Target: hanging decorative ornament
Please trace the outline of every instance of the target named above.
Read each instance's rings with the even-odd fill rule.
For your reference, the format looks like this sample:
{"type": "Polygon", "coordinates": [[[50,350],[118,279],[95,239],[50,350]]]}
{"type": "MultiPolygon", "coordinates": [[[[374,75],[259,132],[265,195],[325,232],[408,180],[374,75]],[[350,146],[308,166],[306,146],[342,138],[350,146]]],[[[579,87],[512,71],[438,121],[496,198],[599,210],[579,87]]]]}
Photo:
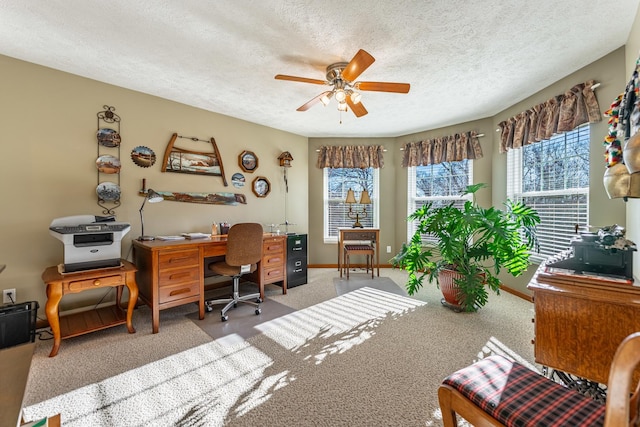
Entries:
{"type": "Polygon", "coordinates": [[[280,162],[280,166],[283,167],[283,172],[285,184],[285,190],[288,194],[288,185],[287,168],[291,167],[291,162],[293,158],[290,152],[286,151],[282,153],[281,153],[279,157],[278,158],[280,162]]]}

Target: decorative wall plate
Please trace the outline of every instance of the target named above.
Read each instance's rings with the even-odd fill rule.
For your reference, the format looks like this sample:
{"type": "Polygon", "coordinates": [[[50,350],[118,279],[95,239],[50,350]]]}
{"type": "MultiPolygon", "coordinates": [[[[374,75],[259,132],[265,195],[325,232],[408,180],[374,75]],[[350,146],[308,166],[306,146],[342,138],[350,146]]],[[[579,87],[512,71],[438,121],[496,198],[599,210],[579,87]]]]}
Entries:
{"type": "Polygon", "coordinates": [[[134,163],[139,166],[144,168],[152,166],[156,160],[156,155],[153,150],[145,146],[137,146],[132,150],[131,154],[131,158],[134,163]]]}
{"type": "Polygon", "coordinates": [[[97,135],[98,143],[103,146],[108,147],[118,147],[121,142],[121,138],[118,132],[113,129],[109,128],[102,128],[98,130],[97,135]]]}
{"type": "Polygon", "coordinates": [[[116,157],[111,155],[103,155],[98,157],[96,161],[96,166],[99,172],[107,174],[115,174],[120,172],[121,166],[120,160],[116,157]]]}
{"type": "Polygon", "coordinates": [[[271,189],[270,183],[266,177],[259,176],[254,179],[252,185],[252,190],[256,196],[261,198],[266,197],[269,193],[271,189]]]}
{"type": "Polygon", "coordinates": [[[120,199],[121,191],[120,187],[116,183],[110,182],[102,182],[96,187],[96,192],[100,200],[105,201],[114,201],[120,199]]]}
{"type": "Polygon", "coordinates": [[[245,183],[245,178],[243,174],[239,173],[236,173],[232,175],[232,179],[231,180],[234,187],[239,188],[244,187],[245,183]]]}
{"type": "Polygon", "coordinates": [[[239,165],[243,171],[251,173],[258,167],[258,159],[254,152],[248,151],[243,151],[239,156],[239,165]]]}

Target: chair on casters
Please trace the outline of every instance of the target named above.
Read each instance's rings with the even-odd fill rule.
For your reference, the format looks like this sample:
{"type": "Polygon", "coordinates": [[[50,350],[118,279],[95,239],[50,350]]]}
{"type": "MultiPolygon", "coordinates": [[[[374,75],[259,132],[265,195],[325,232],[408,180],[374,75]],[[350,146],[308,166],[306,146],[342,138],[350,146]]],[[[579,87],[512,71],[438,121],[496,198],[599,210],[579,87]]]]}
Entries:
{"type": "Polygon", "coordinates": [[[221,311],[221,321],[228,321],[227,311],[232,307],[236,307],[239,302],[250,304],[256,306],[255,315],[261,314],[260,304],[262,301],[259,293],[240,296],[239,291],[239,283],[241,275],[254,272],[257,268],[257,263],[261,260],[263,241],[263,229],[261,224],[253,223],[240,223],[232,226],[228,232],[227,249],[224,261],[210,264],[208,268],[214,273],[233,278],[233,294],[231,298],[209,300],[205,301],[206,311],[210,313],[213,309],[212,305],[227,303],[221,311]],[[255,298],[255,302],[247,301],[255,298]]]}

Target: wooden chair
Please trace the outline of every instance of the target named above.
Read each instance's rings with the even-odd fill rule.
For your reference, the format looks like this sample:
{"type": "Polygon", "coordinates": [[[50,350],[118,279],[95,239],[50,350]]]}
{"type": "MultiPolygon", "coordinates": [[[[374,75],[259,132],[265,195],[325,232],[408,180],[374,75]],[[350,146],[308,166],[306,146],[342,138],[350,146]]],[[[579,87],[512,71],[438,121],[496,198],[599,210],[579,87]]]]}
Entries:
{"type": "Polygon", "coordinates": [[[261,224],[253,223],[242,223],[233,225],[229,230],[227,240],[227,249],[224,261],[210,264],[208,269],[219,275],[229,276],[233,278],[233,295],[229,298],[210,300],[205,301],[206,310],[210,312],[214,304],[227,304],[221,311],[221,321],[228,321],[227,311],[241,302],[255,306],[255,314],[259,315],[261,311],[260,307],[261,299],[259,293],[240,296],[239,291],[239,283],[241,275],[254,272],[257,268],[257,263],[261,260],[263,243],[263,229],[261,224]],[[257,302],[247,301],[252,299],[257,302]]]}
{"type": "Polygon", "coordinates": [[[517,363],[500,356],[490,356],[456,372],[445,378],[438,391],[439,401],[445,427],[457,426],[457,413],[469,422],[476,427],[495,426],[596,426],[615,427],[640,425],[639,414],[639,399],[640,383],[632,390],[633,373],[640,362],[640,331],[627,337],[619,346],[613,360],[609,375],[606,405],[563,386],[517,363]]]}
{"type": "MultiPolygon", "coordinates": [[[[345,244],[344,246],[343,253],[344,265],[346,269],[346,276],[349,280],[350,260],[350,255],[366,255],[366,268],[367,274],[371,267],[371,274],[372,280],[374,277],[374,267],[373,263],[375,252],[375,247],[371,244],[345,244]]],[[[341,272],[341,278],[342,276],[342,270],[341,272]]]]}

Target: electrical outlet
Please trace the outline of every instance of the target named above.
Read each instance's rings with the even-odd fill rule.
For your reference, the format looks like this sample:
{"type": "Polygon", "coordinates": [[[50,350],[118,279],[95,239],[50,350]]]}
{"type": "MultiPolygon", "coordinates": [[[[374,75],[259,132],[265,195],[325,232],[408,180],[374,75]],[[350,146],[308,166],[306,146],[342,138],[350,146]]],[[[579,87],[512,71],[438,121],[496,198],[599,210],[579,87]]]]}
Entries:
{"type": "Polygon", "coordinates": [[[386,249],[386,253],[391,253],[391,246],[387,246],[386,249]]]}
{"type": "Polygon", "coordinates": [[[7,289],[3,290],[3,304],[12,303],[17,301],[16,296],[16,290],[15,288],[13,289],[7,289]],[[11,295],[11,298],[8,296],[11,295]]]}

